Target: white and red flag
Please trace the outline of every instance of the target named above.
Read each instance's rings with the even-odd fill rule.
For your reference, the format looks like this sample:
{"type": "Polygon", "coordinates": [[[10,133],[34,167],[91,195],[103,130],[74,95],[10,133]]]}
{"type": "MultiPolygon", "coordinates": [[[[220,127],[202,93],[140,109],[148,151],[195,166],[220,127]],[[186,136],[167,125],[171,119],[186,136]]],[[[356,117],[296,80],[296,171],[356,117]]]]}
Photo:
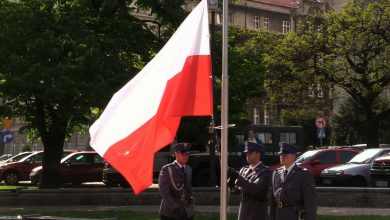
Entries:
{"type": "Polygon", "coordinates": [[[212,114],[211,58],[210,59],[207,0],[203,0],[189,15],[162,49],[137,75],[114,95],[100,117],[90,128],[91,146],[107,161],[122,174],[131,185],[136,195],[152,184],[153,163],[154,153],[173,141],[182,116],[206,116],[212,114]]]}

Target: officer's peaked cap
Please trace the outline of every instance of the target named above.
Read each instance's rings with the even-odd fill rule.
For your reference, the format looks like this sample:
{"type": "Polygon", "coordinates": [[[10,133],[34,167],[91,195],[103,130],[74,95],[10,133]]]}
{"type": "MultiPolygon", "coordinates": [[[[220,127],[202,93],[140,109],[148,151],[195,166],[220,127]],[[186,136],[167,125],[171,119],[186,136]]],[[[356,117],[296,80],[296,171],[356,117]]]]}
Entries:
{"type": "Polygon", "coordinates": [[[281,142],[279,143],[280,147],[280,152],[278,153],[283,154],[287,154],[291,153],[293,154],[297,154],[298,150],[299,152],[299,147],[295,145],[290,144],[283,142],[281,142]]]}
{"type": "Polygon", "coordinates": [[[254,151],[263,153],[265,150],[265,149],[264,145],[249,141],[246,141],[245,144],[245,149],[244,151],[245,153],[250,152],[254,152],[254,151]]]}
{"type": "Polygon", "coordinates": [[[184,152],[188,153],[190,151],[191,145],[192,144],[186,143],[178,143],[173,146],[175,152],[184,152]]]}

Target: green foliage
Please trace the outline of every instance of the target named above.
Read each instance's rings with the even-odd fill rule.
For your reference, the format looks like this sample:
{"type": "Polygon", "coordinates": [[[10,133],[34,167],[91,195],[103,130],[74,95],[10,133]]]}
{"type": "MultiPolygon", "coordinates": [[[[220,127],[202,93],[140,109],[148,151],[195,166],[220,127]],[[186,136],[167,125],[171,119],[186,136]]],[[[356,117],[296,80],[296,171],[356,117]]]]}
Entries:
{"type": "MultiPolygon", "coordinates": [[[[263,85],[265,69],[263,58],[263,54],[271,49],[273,44],[279,36],[268,32],[245,30],[233,27],[229,27],[229,65],[228,69],[229,73],[229,123],[234,123],[238,125],[248,124],[249,120],[245,106],[246,101],[250,98],[257,97],[265,97],[265,93],[263,85]]],[[[208,130],[209,124],[211,120],[209,117],[185,117],[181,122],[177,135],[177,140],[190,142],[196,145],[197,150],[204,150],[209,137],[208,130]]],[[[221,72],[222,36],[220,31],[217,31],[215,38],[215,55],[216,59],[215,63],[214,80],[215,85],[214,90],[214,105],[216,106],[214,114],[215,124],[220,125],[221,95],[221,72]]]]}
{"type": "MultiPolygon", "coordinates": [[[[248,116],[244,106],[248,98],[263,97],[266,95],[264,88],[265,69],[264,60],[264,54],[270,50],[279,37],[279,36],[269,32],[245,30],[234,27],[229,27],[229,40],[228,57],[229,61],[228,65],[229,83],[229,120],[231,123],[242,124],[249,124],[248,116]]],[[[221,72],[223,71],[220,68],[222,63],[221,59],[222,49],[222,39],[221,32],[216,32],[216,62],[215,79],[216,85],[215,94],[215,102],[218,112],[220,111],[221,72]]]]}
{"type": "Polygon", "coordinates": [[[151,58],[162,45],[165,40],[160,33],[155,33],[155,25],[168,32],[174,29],[183,19],[186,12],[181,8],[182,0],[160,1],[138,0],[136,5],[130,3],[134,1],[118,0],[89,0],[85,1],[71,0],[56,1],[52,0],[22,0],[18,1],[0,0],[0,78],[1,82],[0,91],[5,105],[1,106],[0,111],[1,116],[21,117],[27,124],[25,128],[31,134],[31,138],[36,138],[36,130],[44,145],[45,150],[44,163],[44,177],[47,163],[51,164],[51,169],[59,164],[60,156],[66,135],[71,133],[75,130],[80,131],[80,124],[89,124],[96,119],[100,109],[104,108],[113,94],[133,77],[151,58]],[[156,22],[140,20],[131,13],[141,10],[150,11],[152,15],[158,17],[156,22]]]}
{"type": "Polygon", "coordinates": [[[363,117],[361,118],[363,141],[370,146],[377,146],[379,139],[378,127],[381,122],[387,120],[390,116],[389,100],[385,97],[386,90],[390,85],[390,16],[390,1],[368,1],[358,0],[346,5],[341,12],[331,12],[324,14],[320,13],[309,17],[301,25],[297,34],[290,33],[283,40],[266,59],[268,68],[266,86],[267,91],[272,101],[276,102],[282,99],[300,108],[312,108],[315,102],[314,108],[321,109],[324,105],[318,100],[307,97],[309,87],[320,83],[325,88],[339,87],[362,109],[363,117]]]}
{"type": "Polygon", "coordinates": [[[281,124],[285,126],[302,126],[304,129],[304,142],[305,146],[319,146],[317,135],[315,123],[315,121],[317,117],[317,111],[313,109],[297,109],[293,110],[282,110],[281,113],[281,124]]]}

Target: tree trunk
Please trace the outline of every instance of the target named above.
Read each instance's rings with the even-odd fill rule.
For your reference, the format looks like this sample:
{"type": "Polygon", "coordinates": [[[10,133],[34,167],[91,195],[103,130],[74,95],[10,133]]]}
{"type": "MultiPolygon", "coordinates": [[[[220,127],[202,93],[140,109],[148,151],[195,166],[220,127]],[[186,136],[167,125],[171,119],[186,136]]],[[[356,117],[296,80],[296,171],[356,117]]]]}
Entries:
{"type": "Polygon", "coordinates": [[[372,120],[366,120],[364,123],[364,127],[362,133],[363,139],[366,144],[367,144],[367,148],[375,148],[379,147],[379,125],[376,121],[371,119],[372,120]]]}
{"type": "MultiPolygon", "coordinates": [[[[54,140],[52,141],[48,141],[54,144],[53,145],[45,146],[44,147],[43,167],[42,172],[42,178],[39,187],[48,189],[49,188],[60,188],[61,184],[60,163],[63,151],[63,142],[59,144],[59,141],[54,140]]],[[[55,137],[51,137],[51,139],[55,139],[55,137]]]]}
{"type": "Polygon", "coordinates": [[[62,157],[63,151],[63,147],[65,139],[66,131],[66,122],[53,121],[53,125],[50,128],[49,134],[44,143],[44,154],[42,166],[42,178],[39,187],[48,189],[51,188],[61,188],[61,183],[60,162],[62,157]]]}

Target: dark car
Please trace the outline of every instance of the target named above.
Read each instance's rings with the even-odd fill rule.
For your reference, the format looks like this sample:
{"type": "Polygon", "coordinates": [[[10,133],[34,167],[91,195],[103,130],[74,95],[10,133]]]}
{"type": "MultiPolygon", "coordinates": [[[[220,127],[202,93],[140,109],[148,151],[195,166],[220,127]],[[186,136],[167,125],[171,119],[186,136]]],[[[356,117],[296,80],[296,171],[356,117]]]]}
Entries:
{"type": "MultiPolygon", "coordinates": [[[[11,162],[3,164],[0,165],[0,180],[4,180],[5,184],[10,185],[15,185],[19,183],[19,181],[27,181],[30,179],[29,176],[31,170],[38,166],[42,165],[43,155],[43,151],[37,151],[39,152],[34,152],[20,160],[15,162],[11,162]]],[[[62,156],[64,157],[65,156],[71,153],[73,151],[64,151],[62,156]]]]}
{"type": "Polygon", "coordinates": [[[105,185],[109,187],[114,187],[119,185],[122,187],[130,187],[129,183],[126,180],[116,169],[109,164],[110,163],[105,162],[104,164],[103,173],[103,180],[102,180],[105,185]]]}
{"type": "MultiPolygon", "coordinates": [[[[167,145],[154,154],[153,169],[153,182],[157,184],[159,173],[162,167],[172,161],[171,157],[173,153],[172,148],[171,150],[171,145],[167,145]]],[[[112,187],[120,185],[120,186],[124,187],[128,187],[130,186],[123,176],[113,167],[108,163],[106,161],[103,170],[103,183],[107,186],[112,187]]]]}
{"type": "Polygon", "coordinates": [[[390,153],[387,154],[382,156],[375,159],[373,163],[372,167],[370,171],[370,175],[372,186],[377,187],[390,187],[390,153]]]}
{"type": "MultiPolygon", "coordinates": [[[[76,185],[86,182],[102,182],[102,176],[103,164],[104,160],[94,151],[81,151],[72,153],[62,159],[60,164],[61,180],[62,183],[72,183],[76,185]]],[[[30,175],[30,179],[32,184],[39,184],[41,180],[42,172],[42,166],[38,166],[31,171],[30,175]]]]}
{"type": "Polygon", "coordinates": [[[342,186],[365,187],[370,185],[370,175],[369,175],[374,159],[383,155],[390,152],[390,148],[371,148],[363,151],[354,157],[346,164],[337,166],[323,170],[321,174],[321,183],[325,185],[342,186]]]}
{"type": "Polygon", "coordinates": [[[338,165],[347,163],[348,161],[356,155],[362,150],[361,148],[345,147],[328,147],[328,148],[312,150],[307,151],[297,158],[296,162],[299,167],[304,168],[310,171],[315,179],[316,184],[320,184],[320,177],[321,173],[324,169],[332,167],[338,165]]]}

